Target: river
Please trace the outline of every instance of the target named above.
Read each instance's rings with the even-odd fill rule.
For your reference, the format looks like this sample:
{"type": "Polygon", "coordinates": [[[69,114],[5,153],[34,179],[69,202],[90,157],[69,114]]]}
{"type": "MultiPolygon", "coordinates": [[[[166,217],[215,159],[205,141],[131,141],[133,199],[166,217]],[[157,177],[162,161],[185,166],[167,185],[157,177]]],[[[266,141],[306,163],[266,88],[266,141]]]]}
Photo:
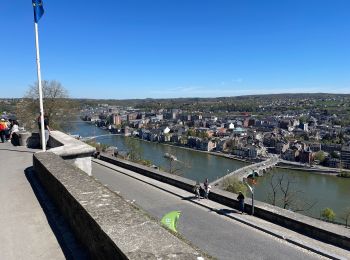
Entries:
{"type": "MultiPolygon", "coordinates": [[[[262,177],[258,178],[257,184],[255,188],[255,199],[267,202],[269,193],[271,192],[270,179],[273,173],[276,179],[280,176],[284,175],[284,179],[290,179],[292,193],[296,194],[296,200],[300,204],[306,203],[315,205],[311,209],[300,213],[314,217],[319,219],[321,210],[327,207],[332,208],[336,214],[336,222],[345,222],[340,217],[343,211],[350,206],[350,179],[341,178],[333,176],[317,174],[304,171],[298,171],[275,168],[262,177]]],[[[203,182],[206,177],[211,181],[221,177],[234,170],[246,165],[246,163],[239,161],[209,154],[173,146],[144,141],[136,139],[139,144],[143,158],[152,161],[152,163],[164,169],[169,169],[169,161],[164,156],[165,153],[174,154],[181,163],[177,163],[173,168],[179,168],[183,177],[203,182]]],[[[70,128],[66,130],[72,134],[78,134],[82,137],[104,135],[109,133],[105,130],[101,129],[89,123],[76,121],[78,122],[72,122],[70,128]]],[[[109,135],[111,136],[96,137],[96,141],[105,144],[118,147],[119,150],[127,150],[124,136],[109,135]]]]}

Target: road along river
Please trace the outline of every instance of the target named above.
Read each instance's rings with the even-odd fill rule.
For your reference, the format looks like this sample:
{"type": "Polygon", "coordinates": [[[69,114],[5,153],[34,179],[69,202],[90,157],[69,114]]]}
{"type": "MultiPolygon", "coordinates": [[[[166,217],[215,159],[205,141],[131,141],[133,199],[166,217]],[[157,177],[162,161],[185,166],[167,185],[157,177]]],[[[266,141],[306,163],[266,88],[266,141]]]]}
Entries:
{"type": "MultiPolygon", "coordinates": [[[[350,179],[341,178],[312,172],[291,170],[275,168],[262,177],[258,178],[257,184],[255,190],[255,198],[258,200],[268,202],[271,191],[270,179],[273,173],[275,178],[284,174],[284,180],[289,179],[291,184],[290,189],[296,197],[295,201],[299,204],[306,202],[311,204],[315,204],[310,210],[300,213],[318,218],[320,217],[320,211],[327,207],[332,208],[336,214],[336,221],[341,222],[345,222],[340,218],[343,211],[350,206],[350,179]]],[[[141,149],[142,157],[150,161],[154,164],[164,169],[169,169],[169,160],[164,157],[165,152],[174,155],[181,162],[172,167],[180,168],[183,176],[190,179],[203,182],[206,177],[211,182],[235,170],[248,164],[239,161],[196,151],[179,147],[143,141],[136,139],[141,149]]],[[[92,136],[105,135],[109,133],[105,130],[101,129],[92,124],[81,121],[82,122],[72,122],[70,126],[66,131],[72,134],[77,134],[83,137],[92,136]]],[[[105,144],[118,147],[118,150],[127,150],[124,136],[111,135],[107,136],[97,137],[95,141],[105,144]]]]}

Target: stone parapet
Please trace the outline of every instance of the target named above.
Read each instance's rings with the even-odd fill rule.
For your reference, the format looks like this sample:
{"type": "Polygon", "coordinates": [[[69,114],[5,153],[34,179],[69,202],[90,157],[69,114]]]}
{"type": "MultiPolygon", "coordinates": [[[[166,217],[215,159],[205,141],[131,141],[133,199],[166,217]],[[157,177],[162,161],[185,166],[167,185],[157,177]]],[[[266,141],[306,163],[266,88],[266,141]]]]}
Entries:
{"type": "Polygon", "coordinates": [[[96,149],[94,147],[90,146],[79,140],[78,140],[71,136],[66,134],[59,131],[51,131],[50,134],[50,139],[47,146],[51,147],[50,152],[52,152],[62,157],[62,158],[66,158],[75,157],[77,154],[82,155],[86,155],[90,156],[94,153],[96,149]]]}
{"type": "Polygon", "coordinates": [[[93,146],[88,145],[81,141],[74,138],[73,137],[59,131],[51,131],[50,136],[48,143],[50,149],[49,151],[58,155],[64,159],[71,162],[76,166],[85,172],[89,175],[91,175],[91,156],[96,150],[93,146]]]}
{"type": "Polygon", "coordinates": [[[193,187],[195,184],[195,182],[186,178],[158,170],[145,166],[126,160],[121,159],[105,154],[100,154],[99,157],[102,160],[118,166],[135,172],[143,175],[157,180],[177,187],[190,192],[193,192],[193,187]]]}
{"type": "MultiPolygon", "coordinates": [[[[255,200],[254,203],[254,215],[258,217],[308,236],[333,245],[350,250],[350,230],[342,226],[326,222],[309,217],[255,200]]],[[[172,185],[185,190],[192,192],[196,182],[185,178],[173,175],[128,161],[102,154],[101,153],[100,159],[118,166],[138,173],[146,176],[172,185]]],[[[227,206],[238,209],[239,205],[237,199],[237,195],[220,189],[213,188],[209,195],[209,199],[227,206]]],[[[249,214],[251,211],[251,199],[245,199],[245,209],[249,214]]]]}
{"type": "Polygon", "coordinates": [[[87,248],[92,259],[187,259],[204,259],[199,252],[166,230],[142,211],[127,202],[120,196],[111,191],[77,168],[66,162],[59,156],[50,152],[38,153],[33,155],[33,165],[38,178],[63,215],[67,219],[80,242],[87,248]]]}

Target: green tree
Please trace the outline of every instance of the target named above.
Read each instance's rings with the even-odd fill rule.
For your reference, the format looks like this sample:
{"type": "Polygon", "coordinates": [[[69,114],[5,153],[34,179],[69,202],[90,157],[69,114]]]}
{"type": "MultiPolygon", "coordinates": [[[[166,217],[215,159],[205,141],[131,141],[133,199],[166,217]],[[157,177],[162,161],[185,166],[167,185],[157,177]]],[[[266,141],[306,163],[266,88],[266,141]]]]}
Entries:
{"type": "Polygon", "coordinates": [[[238,193],[240,191],[245,195],[247,191],[247,187],[243,182],[239,180],[235,177],[226,177],[228,178],[224,178],[223,183],[224,190],[234,193],[238,193]]]}
{"type": "Polygon", "coordinates": [[[203,139],[208,138],[208,133],[206,132],[198,132],[197,135],[198,137],[203,139]]]}
{"type": "Polygon", "coordinates": [[[319,151],[315,153],[315,160],[317,160],[322,163],[325,159],[326,157],[325,153],[323,151],[319,151]]]}
{"type": "Polygon", "coordinates": [[[302,123],[306,123],[308,120],[307,116],[303,115],[305,116],[301,116],[299,119],[299,121],[302,125],[302,123]]]}
{"type": "Polygon", "coordinates": [[[330,208],[326,208],[322,210],[321,213],[321,218],[325,220],[330,222],[334,221],[336,215],[332,209],[330,208]]]}
{"type": "Polygon", "coordinates": [[[196,136],[196,133],[194,129],[188,129],[187,134],[189,136],[196,136]]]}

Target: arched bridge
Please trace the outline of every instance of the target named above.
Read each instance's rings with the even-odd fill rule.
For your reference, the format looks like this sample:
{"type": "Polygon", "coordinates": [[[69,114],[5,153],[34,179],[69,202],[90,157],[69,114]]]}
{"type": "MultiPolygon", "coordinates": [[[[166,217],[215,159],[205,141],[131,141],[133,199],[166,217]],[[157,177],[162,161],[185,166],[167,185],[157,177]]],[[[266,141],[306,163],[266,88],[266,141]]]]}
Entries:
{"type": "Polygon", "coordinates": [[[234,176],[240,180],[241,182],[245,178],[254,173],[258,174],[258,176],[262,176],[268,169],[272,168],[277,164],[278,164],[280,160],[277,155],[276,157],[275,155],[264,161],[249,165],[238,169],[216,180],[211,183],[212,186],[217,186],[221,185],[223,180],[228,177],[234,176]]]}

